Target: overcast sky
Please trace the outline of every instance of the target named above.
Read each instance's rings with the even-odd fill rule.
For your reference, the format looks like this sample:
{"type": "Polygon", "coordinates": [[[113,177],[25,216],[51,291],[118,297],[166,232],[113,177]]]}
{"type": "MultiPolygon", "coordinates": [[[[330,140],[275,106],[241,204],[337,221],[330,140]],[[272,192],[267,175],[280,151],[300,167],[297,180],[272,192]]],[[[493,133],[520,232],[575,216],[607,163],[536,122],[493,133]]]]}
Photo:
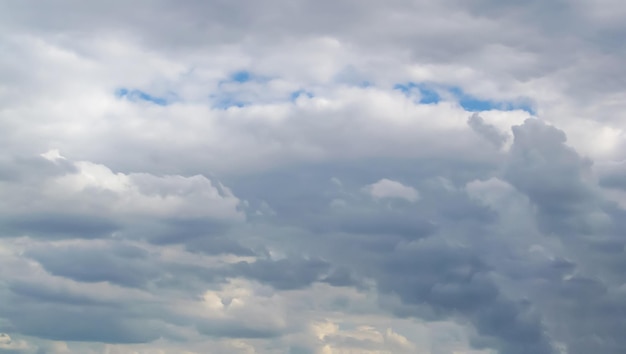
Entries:
{"type": "Polygon", "coordinates": [[[25,354],[190,354],[349,354],[353,353],[484,354],[626,354],[626,31],[626,6],[619,0],[357,0],[182,0],[21,0],[0,2],[0,353],[25,354]]]}

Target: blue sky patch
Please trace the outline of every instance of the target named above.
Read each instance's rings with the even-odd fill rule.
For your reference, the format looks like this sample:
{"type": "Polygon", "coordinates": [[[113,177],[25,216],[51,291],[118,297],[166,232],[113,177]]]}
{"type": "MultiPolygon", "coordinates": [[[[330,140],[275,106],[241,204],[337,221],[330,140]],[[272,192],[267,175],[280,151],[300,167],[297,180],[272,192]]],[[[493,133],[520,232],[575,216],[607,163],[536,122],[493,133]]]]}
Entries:
{"type": "Polygon", "coordinates": [[[220,109],[227,109],[233,107],[238,107],[240,108],[249,105],[249,103],[242,100],[237,99],[236,95],[213,95],[209,97],[213,103],[213,108],[220,109]]]}
{"type": "Polygon", "coordinates": [[[351,65],[345,67],[341,70],[334,76],[333,81],[338,84],[356,87],[362,88],[373,87],[375,84],[367,80],[368,75],[364,73],[360,70],[351,65]]]}
{"type": "Polygon", "coordinates": [[[519,102],[499,101],[481,99],[466,93],[459,87],[449,87],[432,85],[421,83],[408,82],[394,85],[394,89],[403,92],[407,97],[417,93],[420,97],[419,104],[436,104],[442,100],[440,93],[446,96],[445,93],[451,94],[452,98],[464,109],[471,112],[476,112],[494,110],[510,111],[515,110],[522,110],[534,115],[535,112],[529,100],[519,102]]]}
{"type": "Polygon", "coordinates": [[[441,99],[438,93],[424,84],[418,84],[411,82],[403,84],[395,84],[394,89],[402,92],[408,96],[415,92],[419,92],[420,98],[419,103],[424,104],[434,104],[438,103],[441,99]]]}
{"type": "Polygon", "coordinates": [[[157,105],[164,106],[168,105],[169,101],[165,98],[151,95],[143,91],[136,89],[130,90],[125,88],[121,88],[116,91],[115,95],[119,98],[125,98],[129,100],[134,102],[139,101],[144,101],[152,103],[157,105]]]}
{"type": "Polygon", "coordinates": [[[248,103],[234,99],[223,99],[214,103],[213,108],[226,110],[226,109],[234,107],[242,108],[248,105],[248,103]]]}
{"type": "Polygon", "coordinates": [[[299,91],[295,91],[290,94],[290,99],[291,101],[295,101],[298,97],[303,96],[310,98],[314,97],[313,93],[310,92],[305,90],[297,90],[299,91]]]}
{"type": "Polygon", "coordinates": [[[247,70],[240,70],[231,73],[226,79],[220,81],[218,85],[221,85],[226,83],[230,83],[243,84],[252,82],[261,83],[265,83],[271,80],[273,78],[265,76],[256,74],[247,70]]]}
{"type": "Polygon", "coordinates": [[[465,93],[461,88],[454,87],[448,90],[458,101],[460,106],[467,111],[476,112],[492,110],[510,111],[515,110],[522,110],[534,115],[535,112],[530,103],[504,101],[486,100],[480,99],[465,93]]]}
{"type": "Polygon", "coordinates": [[[252,75],[249,71],[241,70],[243,71],[238,71],[230,75],[230,81],[239,83],[243,83],[248,82],[252,80],[252,75]]]}

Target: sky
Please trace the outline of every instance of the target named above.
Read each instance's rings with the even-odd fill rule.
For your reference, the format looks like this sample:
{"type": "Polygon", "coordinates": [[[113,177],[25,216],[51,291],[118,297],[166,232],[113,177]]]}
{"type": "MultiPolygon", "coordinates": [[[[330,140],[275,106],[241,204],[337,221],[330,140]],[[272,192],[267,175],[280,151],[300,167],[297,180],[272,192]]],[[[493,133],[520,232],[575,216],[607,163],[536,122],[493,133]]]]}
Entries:
{"type": "Polygon", "coordinates": [[[618,0],[387,0],[265,0],[135,0],[21,0],[0,3],[0,354],[269,354],[406,354],[614,354],[626,352],[626,79],[626,7],[618,0]]]}

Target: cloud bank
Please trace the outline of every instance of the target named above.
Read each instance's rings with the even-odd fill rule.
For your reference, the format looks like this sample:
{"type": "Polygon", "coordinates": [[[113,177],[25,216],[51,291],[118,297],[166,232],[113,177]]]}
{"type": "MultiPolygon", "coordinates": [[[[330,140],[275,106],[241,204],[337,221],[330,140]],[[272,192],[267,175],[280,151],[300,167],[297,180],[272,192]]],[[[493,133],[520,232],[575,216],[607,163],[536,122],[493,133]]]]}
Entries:
{"type": "Polygon", "coordinates": [[[621,38],[626,34],[626,13],[617,1],[439,1],[239,1],[135,1],[26,1],[0,4],[0,260],[0,353],[271,353],[576,354],[625,352],[626,178],[624,147],[626,76],[621,38]]]}

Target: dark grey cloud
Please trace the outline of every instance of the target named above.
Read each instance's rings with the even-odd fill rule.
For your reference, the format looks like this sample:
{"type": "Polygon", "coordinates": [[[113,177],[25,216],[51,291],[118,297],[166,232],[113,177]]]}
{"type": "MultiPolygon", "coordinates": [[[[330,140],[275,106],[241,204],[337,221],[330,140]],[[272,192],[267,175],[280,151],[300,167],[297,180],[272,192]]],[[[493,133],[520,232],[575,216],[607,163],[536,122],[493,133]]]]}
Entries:
{"type": "Polygon", "coordinates": [[[85,341],[119,343],[143,343],[157,340],[161,335],[160,330],[142,320],[123,319],[117,318],[120,314],[113,313],[109,310],[99,310],[92,307],[87,308],[49,307],[43,308],[31,305],[36,312],[22,313],[11,318],[15,330],[25,334],[53,340],[74,341],[85,341]],[[58,319],[63,319],[64,323],[61,327],[58,319]]]}
{"type": "Polygon", "coordinates": [[[311,259],[290,259],[289,258],[274,261],[270,260],[259,260],[253,263],[242,262],[234,265],[231,270],[234,275],[247,277],[270,285],[276,289],[285,290],[302,288],[310,285],[315,282],[320,280],[324,274],[329,271],[329,264],[321,260],[311,259]]]}
{"type": "MultiPolygon", "coordinates": [[[[482,217],[467,217],[464,212],[442,213],[453,204],[459,207],[465,195],[425,181],[419,184],[422,201],[437,219],[439,227],[413,242],[379,233],[370,234],[366,231],[353,230],[352,234],[332,233],[342,228],[328,227],[326,235],[313,241],[297,238],[295,242],[328,255],[333,262],[347,264],[359,273],[376,279],[380,291],[398,296],[405,305],[430,308],[430,310],[415,310],[414,315],[435,318],[461,317],[473,323],[481,335],[473,341],[477,347],[498,348],[502,353],[557,352],[551,341],[559,341],[571,347],[579,344],[587,348],[601,348],[610,352],[619,352],[621,345],[613,336],[609,325],[602,330],[598,329],[602,316],[609,324],[618,321],[620,310],[616,310],[614,320],[604,308],[620,309],[621,304],[614,299],[608,299],[593,289],[607,289],[608,285],[593,277],[583,282],[569,277],[582,269],[595,272],[603,278],[617,280],[613,287],[621,283],[615,270],[624,263],[624,242],[618,237],[595,239],[589,236],[600,230],[613,232],[614,226],[595,225],[589,215],[600,212],[617,221],[621,218],[619,210],[602,200],[590,177],[591,161],[581,157],[567,145],[564,133],[538,120],[530,120],[513,129],[515,139],[502,168],[503,177],[514,187],[513,191],[520,194],[529,201],[527,219],[511,220],[520,224],[536,224],[544,242],[555,235],[563,240],[566,250],[561,250],[569,259],[560,258],[543,260],[532,259],[507,238],[514,237],[492,227],[506,220],[503,210],[485,211],[482,217]],[[579,327],[575,324],[591,318],[597,319],[596,332],[606,333],[601,342],[581,335],[591,331],[590,327],[579,327]],[[512,295],[500,278],[505,277],[530,287],[512,295]],[[586,308],[586,314],[553,306],[559,301],[586,308]],[[566,321],[557,320],[561,311],[580,316],[566,321]],[[591,306],[587,294],[595,294],[598,304],[591,306]],[[449,240],[452,244],[430,243],[439,238],[449,240]],[[458,223],[465,236],[459,235],[453,223],[458,223]],[[454,246],[455,239],[466,246],[454,246]],[[436,200],[446,200],[437,205],[436,200]],[[374,246],[364,247],[369,242],[374,246]]],[[[484,208],[468,199],[466,213],[484,208]]],[[[302,222],[299,227],[304,227],[317,234],[320,230],[302,222]]],[[[527,247],[542,240],[529,235],[527,247]]],[[[411,311],[404,308],[395,314],[410,315],[411,311]]],[[[417,216],[425,210],[416,208],[410,210],[417,216]]],[[[348,205],[344,207],[358,210],[361,206],[348,205]]],[[[332,214],[339,218],[347,214],[332,214]]]]}
{"type": "Polygon", "coordinates": [[[48,288],[39,284],[14,284],[11,288],[12,296],[2,301],[6,304],[0,310],[1,315],[9,321],[10,325],[4,325],[3,330],[52,340],[108,342],[119,343],[138,343],[151,341],[156,339],[163,334],[163,330],[145,322],[134,316],[130,306],[123,304],[127,301],[122,299],[105,301],[95,301],[87,295],[78,297],[70,291],[48,288]]]}
{"type": "Polygon", "coordinates": [[[148,262],[150,254],[144,250],[133,246],[113,244],[108,244],[101,247],[69,247],[41,248],[30,250],[25,255],[32,258],[41,264],[50,273],[83,282],[102,282],[106,281],[124,286],[144,286],[145,282],[158,276],[159,270],[155,264],[148,262]]]}
{"type": "MultiPolygon", "coordinates": [[[[55,303],[68,305],[85,306],[97,306],[114,308],[118,305],[114,302],[101,299],[95,299],[85,294],[76,294],[66,289],[41,286],[30,282],[17,280],[8,284],[8,287],[11,293],[19,298],[20,301],[24,300],[24,302],[33,301],[40,301],[55,304],[55,303]]],[[[12,309],[12,311],[16,311],[18,309],[12,309]]]]}
{"type": "Polygon", "coordinates": [[[549,216],[561,213],[566,214],[577,209],[585,207],[594,197],[593,192],[584,179],[590,175],[591,161],[580,157],[573,149],[565,146],[566,136],[563,132],[538,120],[527,120],[524,125],[513,128],[514,140],[505,176],[517,188],[529,196],[543,211],[542,215],[549,216]]]}
{"type": "Polygon", "coordinates": [[[230,254],[241,256],[253,256],[257,255],[257,252],[241,244],[240,242],[233,240],[233,236],[212,237],[203,237],[195,238],[186,242],[185,243],[185,247],[191,252],[198,252],[211,255],[230,254]]]}
{"type": "Polygon", "coordinates": [[[320,281],[331,285],[337,287],[358,287],[363,286],[362,280],[357,278],[350,270],[349,268],[343,266],[332,270],[329,275],[323,277],[320,281]]]}
{"type": "MultiPolygon", "coordinates": [[[[78,244],[64,244],[57,246],[46,246],[38,245],[25,251],[24,256],[36,261],[50,274],[84,283],[109,283],[123,287],[147,290],[160,289],[164,291],[199,293],[208,286],[225,282],[227,277],[241,273],[231,271],[233,267],[226,264],[218,264],[211,266],[206,266],[190,263],[184,259],[163,259],[163,249],[150,250],[115,240],[108,240],[104,242],[90,242],[78,244]]],[[[58,301],[83,302],[88,306],[91,300],[87,297],[73,298],[66,294],[48,293],[27,283],[19,282],[12,285],[11,290],[23,296],[41,296],[49,294],[49,300],[58,299],[58,301]]]]}
{"type": "Polygon", "coordinates": [[[545,336],[539,317],[535,316],[520,303],[508,299],[500,291],[497,284],[490,279],[491,268],[482,262],[477,254],[471,250],[458,247],[430,245],[411,247],[396,251],[393,256],[383,261],[378,280],[381,291],[397,295],[405,304],[416,305],[424,304],[433,308],[437,316],[463,316],[471,321],[482,336],[491,337],[492,343],[488,346],[497,348],[501,353],[553,353],[549,338],[545,336]]]}
{"type": "Polygon", "coordinates": [[[120,229],[121,226],[116,222],[108,218],[94,215],[79,213],[71,214],[58,212],[60,213],[35,213],[28,215],[17,215],[5,217],[1,222],[4,230],[2,233],[5,237],[13,237],[27,235],[32,237],[49,238],[97,238],[108,237],[114,232],[120,229]]]}
{"type": "MultiPolygon", "coordinates": [[[[609,353],[618,353],[624,350],[625,344],[616,334],[623,325],[622,315],[625,303],[613,294],[623,281],[624,247],[626,241],[620,231],[623,211],[604,199],[590,176],[591,161],[580,156],[571,148],[565,145],[565,133],[538,121],[533,120],[513,129],[515,139],[511,152],[511,159],[505,171],[506,178],[529,198],[539,210],[535,215],[539,226],[545,228],[546,232],[561,239],[568,255],[575,259],[557,263],[559,276],[547,278],[548,283],[541,284],[535,290],[538,294],[535,300],[545,315],[545,321],[555,334],[566,342],[570,353],[580,353],[596,350],[609,353]]],[[[544,269],[532,277],[547,277],[549,269],[544,269]]]]}
{"type": "Polygon", "coordinates": [[[225,338],[260,338],[265,339],[270,338],[275,338],[280,336],[284,333],[282,331],[270,328],[256,327],[252,327],[238,321],[220,321],[214,322],[201,323],[196,326],[201,333],[212,337],[225,338]]]}
{"type": "Polygon", "coordinates": [[[130,237],[144,238],[150,242],[158,245],[179,244],[184,244],[188,251],[213,255],[226,254],[232,254],[244,256],[252,256],[257,253],[241,243],[243,242],[232,235],[232,223],[224,222],[217,220],[212,220],[192,218],[181,218],[177,219],[163,220],[159,222],[142,229],[136,230],[131,230],[128,232],[130,237]]]}
{"type": "Polygon", "coordinates": [[[5,354],[22,354],[28,351],[25,350],[19,349],[8,349],[0,348],[0,353],[5,354]]]}
{"type": "MultiPolygon", "coordinates": [[[[499,284],[492,279],[494,269],[482,259],[481,251],[472,247],[463,247],[434,242],[438,238],[446,236],[450,229],[446,228],[428,235],[423,240],[411,241],[404,238],[394,238],[387,234],[360,234],[356,231],[352,234],[332,233],[319,235],[315,229],[308,237],[316,237],[315,241],[298,240],[294,242],[310,245],[310,249],[327,254],[332,263],[343,264],[342,277],[334,284],[343,285],[361,277],[375,279],[379,293],[398,297],[407,306],[427,307],[426,313],[422,310],[412,312],[406,308],[395,310],[395,315],[425,317],[432,320],[439,319],[464,318],[476,326],[481,337],[476,339],[476,345],[497,348],[504,353],[522,353],[527,352],[552,353],[553,349],[538,316],[533,309],[520,300],[510,299],[499,288],[499,284]]],[[[331,275],[321,281],[334,280],[331,275]]],[[[292,273],[284,271],[278,274],[288,275],[292,273]]],[[[283,268],[298,269],[293,266],[283,268]]]]}

